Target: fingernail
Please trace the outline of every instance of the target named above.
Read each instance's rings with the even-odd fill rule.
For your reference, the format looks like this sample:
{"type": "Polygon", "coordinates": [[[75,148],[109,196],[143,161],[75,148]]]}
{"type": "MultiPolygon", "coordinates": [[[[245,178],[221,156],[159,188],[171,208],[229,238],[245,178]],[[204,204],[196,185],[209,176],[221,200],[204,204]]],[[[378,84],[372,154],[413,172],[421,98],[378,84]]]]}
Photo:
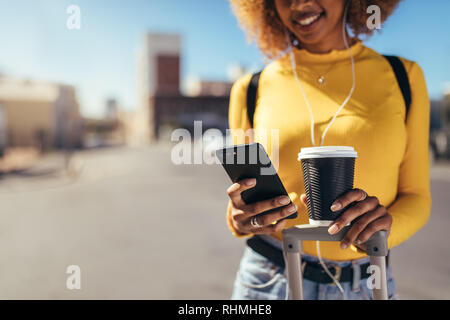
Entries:
{"type": "Polygon", "coordinates": [[[246,181],[246,185],[252,185],[256,183],[256,179],[252,178],[253,179],[250,179],[246,181]]]}
{"type": "Polygon", "coordinates": [[[343,250],[347,249],[348,246],[347,243],[343,243],[345,242],[341,243],[340,248],[341,246],[342,251],[343,250]]]}
{"type": "Polygon", "coordinates": [[[355,240],[354,243],[358,245],[362,244],[361,243],[361,240],[355,240]]]}
{"type": "Polygon", "coordinates": [[[337,225],[335,224],[333,224],[328,230],[329,234],[335,234],[338,230],[339,229],[337,225]]]}
{"type": "Polygon", "coordinates": [[[290,203],[290,198],[286,196],[283,196],[278,199],[278,203],[282,205],[286,205],[286,204],[290,203]]]}
{"type": "Polygon", "coordinates": [[[297,206],[294,204],[292,204],[292,205],[288,207],[287,211],[290,213],[292,213],[296,211],[297,210],[297,206]]]}
{"type": "Polygon", "coordinates": [[[341,204],[338,202],[335,203],[329,208],[333,211],[335,211],[340,209],[341,208],[341,204]]]}

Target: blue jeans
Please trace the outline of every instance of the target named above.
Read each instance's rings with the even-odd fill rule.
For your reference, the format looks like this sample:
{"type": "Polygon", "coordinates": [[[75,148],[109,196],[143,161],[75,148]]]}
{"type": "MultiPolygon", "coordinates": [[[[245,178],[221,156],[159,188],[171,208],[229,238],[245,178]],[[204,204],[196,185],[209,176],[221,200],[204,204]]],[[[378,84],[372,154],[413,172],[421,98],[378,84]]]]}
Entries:
{"type": "MultiPolygon", "coordinates": [[[[266,258],[247,247],[241,260],[240,267],[237,273],[231,300],[285,300],[288,296],[287,279],[282,268],[274,264],[266,258]]],[[[309,300],[339,300],[343,299],[343,295],[335,284],[320,284],[303,278],[304,299],[309,300]]],[[[360,279],[359,277],[355,283],[349,282],[340,282],[346,295],[346,299],[353,300],[367,300],[372,299],[372,293],[367,284],[367,279],[360,279]]],[[[328,265],[336,265],[342,267],[348,266],[353,264],[357,266],[368,262],[368,257],[351,261],[340,262],[321,259],[328,265]]],[[[387,268],[388,290],[389,299],[395,299],[395,283],[391,276],[391,271],[389,267],[387,268]]],[[[319,262],[318,258],[310,255],[302,254],[303,261],[319,262]]]]}

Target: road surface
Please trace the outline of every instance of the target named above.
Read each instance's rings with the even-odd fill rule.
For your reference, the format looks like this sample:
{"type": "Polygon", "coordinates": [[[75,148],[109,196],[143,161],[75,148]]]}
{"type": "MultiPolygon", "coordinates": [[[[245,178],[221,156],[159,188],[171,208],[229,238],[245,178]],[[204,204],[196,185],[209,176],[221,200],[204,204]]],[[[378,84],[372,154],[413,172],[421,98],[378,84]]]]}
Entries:
{"type": "MultiPolygon", "coordinates": [[[[156,145],[151,147],[102,149],[79,152],[71,159],[68,172],[62,170],[65,161],[62,155],[54,154],[43,159],[35,168],[21,174],[4,176],[0,181],[0,199],[2,206],[0,218],[0,299],[228,299],[244,246],[243,241],[233,238],[225,224],[225,210],[227,202],[225,191],[230,182],[222,169],[216,165],[174,165],[170,160],[170,146],[156,145]],[[69,265],[78,265],[81,271],[81,290],[69,290],[65,284],[69,275],[66,271],[69,265]]],[[[450,254],[447,232],[450,228],[449,208],[450,166],[445,164],[431,168],[433,207],[429,224],[408,241],[392,251],[392,264],[400,298],[425,299],[450,299],[450,254]]]]}

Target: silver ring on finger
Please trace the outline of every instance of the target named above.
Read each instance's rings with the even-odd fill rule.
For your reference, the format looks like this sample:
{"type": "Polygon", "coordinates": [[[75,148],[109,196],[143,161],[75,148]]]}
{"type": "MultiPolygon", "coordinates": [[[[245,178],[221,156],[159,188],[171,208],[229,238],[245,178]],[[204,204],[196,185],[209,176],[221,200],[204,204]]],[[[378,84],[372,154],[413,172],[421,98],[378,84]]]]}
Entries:
{"type": "Polygon", "coordinates": [[[259,224],[257,220],[257,216],[253,216],[250,220],[250,224],[255,228],[260,228],[263,226],[259,224]]]}

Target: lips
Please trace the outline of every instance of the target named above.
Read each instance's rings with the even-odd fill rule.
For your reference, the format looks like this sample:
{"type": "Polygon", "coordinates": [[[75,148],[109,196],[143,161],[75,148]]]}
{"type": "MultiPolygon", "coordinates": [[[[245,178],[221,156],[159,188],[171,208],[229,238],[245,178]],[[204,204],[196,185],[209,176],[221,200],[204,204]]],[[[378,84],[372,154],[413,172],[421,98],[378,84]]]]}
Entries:
{"type": "Polygon", "coordinates": [[[311,16],[298,21],[299,24],[303,26],[309,25],[310,24],[317,20],[320,16],[320,14],[316,14],[316,15],[311,16]]]}
{"type": "Polygon", "coordinates": [[[319,12],[321,13],[309,13],[303,14],[293,19],[293,24],[298,28],[303,31],[308,31],[315,25],[316,25],[319,20],[323,17],[325,13],[323,12],[319,12]]]}

